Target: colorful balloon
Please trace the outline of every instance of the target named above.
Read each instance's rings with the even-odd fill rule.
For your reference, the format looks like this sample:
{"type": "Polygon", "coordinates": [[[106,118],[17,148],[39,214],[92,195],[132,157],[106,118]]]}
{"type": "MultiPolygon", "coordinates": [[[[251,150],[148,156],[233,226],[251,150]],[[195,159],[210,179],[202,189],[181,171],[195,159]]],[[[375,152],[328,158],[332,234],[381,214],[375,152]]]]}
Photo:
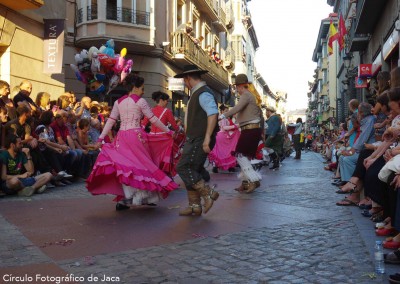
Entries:
{"type": "Polygon", "coordinates": [[[121,73],[121,82],[124,81],[124,80],[126,77],[131,71],[133,64],[133,62],[130,58],[126,63],[121,73]]]}
{"type": "Polygon", "coordinates": [[[85,75],[79,71],[78,67],[75,65],[74,64],[70,64],[71,69],[73,70],[77,78],[77,79],[85,84],[87,84],[87,79],[85,75]]]}
{"type": "Polygon", "coordinates": [[[98,49],[94,46],[90,47],[88,51],[84,49],[75,55],[75,60],[76,64],[71,64],[70,66],[78,80],[82,82],[88,86],[89,92],[91,94],[99,94],[104,93],[108,88],[108,93],[117,86],[120,82],[124,80],[131,71],[134,62],[130,59],[126,61],[127,49],[123,48],[117,56],[114,51],[115,44],[113,39],[109,39],[106,43],[98,49]],[[108,87],[104,86],[103,82],[108,82],[108,87]]]}
{"type": "Polygon", "coordinates": [[[115,48],[114,40],[112,39],[110,39],[106,42],[105,47],[106,47],[104,51],[102,52],[105,54],[106,54],[111,57],[115,57],[114,46],[115,48]]]}

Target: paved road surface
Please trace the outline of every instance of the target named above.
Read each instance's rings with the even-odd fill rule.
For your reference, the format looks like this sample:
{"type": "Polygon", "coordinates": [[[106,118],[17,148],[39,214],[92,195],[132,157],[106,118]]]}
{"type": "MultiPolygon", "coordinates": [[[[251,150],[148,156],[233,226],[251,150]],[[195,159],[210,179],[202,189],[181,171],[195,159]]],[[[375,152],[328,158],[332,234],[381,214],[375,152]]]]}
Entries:
{"type": "Polygon", "coordinates": [[[319,155],[311,152],[303,154],[303,159],[299,161],[288,158],[277,172],[262,167],[263,178],[261,188],[250,195],[237,193],[232,189],[239,184],[235,174],[229,173],[212,174],[212,183],[217,183],[221,196],[209,213],[200,217],[178,217],[179,206],[186,206],[186,193],[181,189],[174,192],[156,208],[142,207],[116,213],[111,196],[92,196],[84,189],[84,183],[76,183],[68,187],[58,188],[30,198],[10,197],[0,199],[0,283],[55,283],[58,279],[50,276],[67,277],[62,283],[159,283],[371,283],[387,283],[387,275],[400,271],[399,266],[386,266],[388,272],[382,277],[373,280],[367,275],[373,272],[373,246],[376,239],[373,228],[374,223],[361,216],[359,208],[353,207],[337,207],[334,203],[342,197],[334,193],[336,188],[330,184],[331,173],[323,170],[323,161],[319,155]],[[10,280],[12,276],[24,276],[26,278],[10,280]]]}

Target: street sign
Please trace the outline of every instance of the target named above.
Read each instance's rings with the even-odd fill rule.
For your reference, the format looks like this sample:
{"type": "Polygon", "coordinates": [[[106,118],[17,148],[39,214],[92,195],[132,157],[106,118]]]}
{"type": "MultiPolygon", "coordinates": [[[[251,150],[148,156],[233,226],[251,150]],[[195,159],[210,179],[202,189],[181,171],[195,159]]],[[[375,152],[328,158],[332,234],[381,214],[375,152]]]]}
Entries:
{"type": "Polygon", "coordinates": [[[173,91],[184,91],[185,87],[184,84],[184,80],[183,78],[179,78],[169,77],[168,80],[168,90],[173,91]]]}
{"type": "Polygon", "coordinates": [[[363,78],[368,78],[372,77],[372,64],[360,64],[358,70],[358,77],[363,78]]]}
{"type": "Polygon", "coordinates": [[[367,88],[368,84],[367,79],[365,78],[356,77],[355,80],[355,87],[358,88],[367,88]]]}

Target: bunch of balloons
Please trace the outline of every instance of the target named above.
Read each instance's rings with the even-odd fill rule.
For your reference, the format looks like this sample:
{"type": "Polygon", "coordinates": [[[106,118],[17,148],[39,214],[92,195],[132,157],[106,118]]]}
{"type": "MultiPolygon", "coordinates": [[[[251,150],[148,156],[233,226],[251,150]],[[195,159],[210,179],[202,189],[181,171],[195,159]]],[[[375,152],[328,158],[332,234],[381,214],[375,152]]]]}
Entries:
{"type": "Polygon", "coordinates": [[[124,48],[120,51],[120,54],[115,54],[114,47],[115,47],[114,40],[110,39],[106,43],[98,49],[93,46],[86,50],[84,49],[75,55],[75,60],[76,64],[70,64],[70,66],[75,73],[77,79],[89,87],[89,94],[99,95],[106,91],[105,83],[108,86],[107,94],[109,92],[125,79],[126,76],[131,72],[133,63],[132,59],[126,60],[125,57],[128,49],[124,48]]]}

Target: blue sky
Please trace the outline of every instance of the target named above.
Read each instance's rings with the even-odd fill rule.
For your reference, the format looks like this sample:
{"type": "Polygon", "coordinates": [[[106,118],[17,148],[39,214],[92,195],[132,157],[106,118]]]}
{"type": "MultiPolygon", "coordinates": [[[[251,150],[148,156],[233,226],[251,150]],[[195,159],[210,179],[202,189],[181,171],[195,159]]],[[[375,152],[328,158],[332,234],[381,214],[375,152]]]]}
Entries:
{"type": "Polygon", "coordinates": [[[288,94],[287,110],[291,110],[299,108],[307,108],[307,103],[308,81],[312,81],[316,63],[312,62],[312,57],[318,34],[321,20],[327,17],[333,11],[332,7],[328,5],[326,0],[251,0],[248,4],[259,43],[260,47],[256,53],[256,57],[255,62],[257,70],[263,77],[271,89],[286,91],[288,94]]]}

